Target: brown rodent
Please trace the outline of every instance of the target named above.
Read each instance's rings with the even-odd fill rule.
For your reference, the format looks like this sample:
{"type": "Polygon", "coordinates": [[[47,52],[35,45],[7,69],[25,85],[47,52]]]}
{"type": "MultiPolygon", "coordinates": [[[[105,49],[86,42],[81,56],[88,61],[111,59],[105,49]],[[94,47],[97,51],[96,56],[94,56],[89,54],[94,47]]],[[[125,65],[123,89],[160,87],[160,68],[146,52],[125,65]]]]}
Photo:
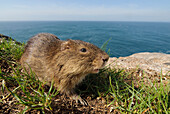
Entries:
{"type": "Polygon", "coordinates": [[[73,96],[74,99],[78,100],[82,99],[77,97],[73,90],[77,84],[78,84],[84,79],[87,74],[94,73],[98,73],[99,71],[105,64],[108,61],[109,57],[106,53],[94,45],[93,44],[78,40],[71,40],[63,41],[56,37],[55,35],[47,33],[40,33],[30,39],[27,43],[26,48],[25,46],[25,51],[20,60],[22,66],[24,66],[28,71],[30,66],[32,70],[38,76],[41,81],[44,81],[48,83],[46,84],[50,84],[53,79],[54,81],[54,86],[56,87],[62,92],[68,95],[73,96]]]}

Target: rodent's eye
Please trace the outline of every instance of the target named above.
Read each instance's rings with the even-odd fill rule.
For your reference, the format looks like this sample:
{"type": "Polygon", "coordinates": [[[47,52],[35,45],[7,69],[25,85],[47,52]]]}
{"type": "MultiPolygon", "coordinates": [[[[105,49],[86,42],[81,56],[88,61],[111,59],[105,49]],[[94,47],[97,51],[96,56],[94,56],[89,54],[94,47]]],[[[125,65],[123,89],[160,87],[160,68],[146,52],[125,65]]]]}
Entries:
{"type": "Polygon", "coordinates": [[[84,52],[88,51],[85,49],[87,48],[83,48],[79,51],[84,52]]]}

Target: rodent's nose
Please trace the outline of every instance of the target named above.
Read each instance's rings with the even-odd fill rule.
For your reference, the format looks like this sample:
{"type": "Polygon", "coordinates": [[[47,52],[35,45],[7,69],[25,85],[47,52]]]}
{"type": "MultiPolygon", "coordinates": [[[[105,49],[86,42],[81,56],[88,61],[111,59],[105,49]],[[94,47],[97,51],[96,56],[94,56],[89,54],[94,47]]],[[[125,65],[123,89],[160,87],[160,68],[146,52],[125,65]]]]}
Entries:
{"type": "Polygon", "coordinates": [[[109,60],[107,59],[103,59],[103,62],[107,62],[109,60]]]}
{"type": "Polygon", "coordinates": [[[106,57],[102,57],[102,59],[104,63],[108,61],[109,57],[108,56],[106,57]]]}

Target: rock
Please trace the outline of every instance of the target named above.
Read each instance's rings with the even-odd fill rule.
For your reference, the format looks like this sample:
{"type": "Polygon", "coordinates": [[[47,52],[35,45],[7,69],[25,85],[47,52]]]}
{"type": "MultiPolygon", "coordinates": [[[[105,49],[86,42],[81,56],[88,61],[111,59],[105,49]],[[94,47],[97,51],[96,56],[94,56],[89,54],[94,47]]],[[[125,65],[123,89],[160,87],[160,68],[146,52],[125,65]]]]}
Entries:
{"type": "Polygon", "coordinates": [[[170,54],[157,53],[153,53],[145,52],[143,53],[137,53],[127,57],[122,57],[116,58],[114,57],[109,59],[108,63],[106,64],[110,67],[112,68],[116,68],[133,69],[140,68],[142,70],[151,75],[160,74],[161,74],[161,70],[163,75],[167,75],[170,76],[170,54]]]}

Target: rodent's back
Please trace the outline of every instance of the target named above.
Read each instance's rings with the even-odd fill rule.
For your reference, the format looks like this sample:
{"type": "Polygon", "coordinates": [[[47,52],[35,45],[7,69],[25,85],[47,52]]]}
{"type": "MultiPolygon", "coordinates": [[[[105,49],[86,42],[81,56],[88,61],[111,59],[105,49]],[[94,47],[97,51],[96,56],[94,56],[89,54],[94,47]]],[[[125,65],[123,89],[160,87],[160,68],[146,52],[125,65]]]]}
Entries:
{"type": "Polygon", "coordinates": [[[30,39],[27,43],[27,45],[26,45],[24,54],[30,54],[27,56],[37,56],[42,57],[50,54],[48,53],[51,52],[52,52],[56,50],[56,52],[59,46],[60,48],[60,42],[61,42],[59,38],[58,39],[55,35],[48,33],[41,33],[39,34],[38,34],[30,39]]]}
{"type": "Polygon", "coordinates": [[[61,43],[60,44],[61,40],[54,35],[49,33],[40,33],[31,38],[27,43],[25,47],[25,51],[20,60],[20,62],[22,65],[24,67],[29,71],[28,69],[31,68],[39,77],[41,81],[41,75],[42,77],[46,75],[47,68],[46,64],[48,64],[48,62],[55,53],[57,53],[57,52],[59,48],[61,43]]]}

